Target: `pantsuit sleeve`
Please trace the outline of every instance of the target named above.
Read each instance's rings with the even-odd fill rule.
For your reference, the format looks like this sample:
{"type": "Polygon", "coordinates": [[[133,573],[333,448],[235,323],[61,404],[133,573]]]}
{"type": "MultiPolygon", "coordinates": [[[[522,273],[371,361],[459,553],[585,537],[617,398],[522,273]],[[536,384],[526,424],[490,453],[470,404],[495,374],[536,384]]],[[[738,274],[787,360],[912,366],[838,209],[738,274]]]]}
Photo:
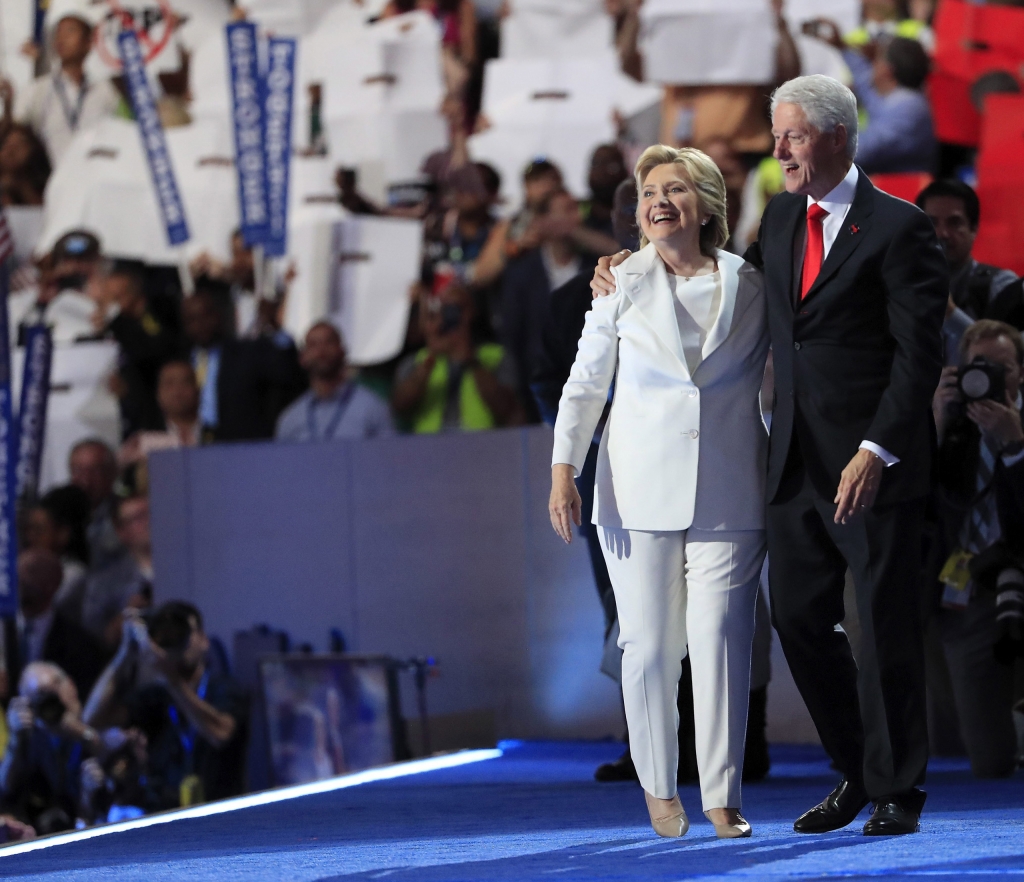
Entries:
{"type": "Polygon", "coordinates": [[[895,344],[889,382],[865,438],[901,459],[915,454],[909,446],[915,443],[918,436],[914,429],[929,409],[943,366],[942,328],[948,296],[949,280],[948,269],[929,219],[922,212],[915,212],[894,236],[882,266],[883,279],[887,289],[887,308],[890,332],[895,344]]]}
{"type": "Polygon", "coordinates": [[[617,323],[625,298],[620,284],[613,295],[596,299],[587,315],[576,358],[562,393],[555,422],[552,464],[565,463],[572,465],[577,476],[581,472],[596,429],[608,400],[608,394],[615,376],[618,356],[618,339],[617,323]]]}

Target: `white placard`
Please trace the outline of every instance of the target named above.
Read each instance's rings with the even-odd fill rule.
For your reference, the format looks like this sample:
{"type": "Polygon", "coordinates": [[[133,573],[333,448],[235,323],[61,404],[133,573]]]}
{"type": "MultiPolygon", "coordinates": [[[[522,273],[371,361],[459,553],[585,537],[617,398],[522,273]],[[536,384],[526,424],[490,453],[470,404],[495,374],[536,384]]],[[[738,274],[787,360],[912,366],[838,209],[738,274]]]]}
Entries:
{"type": "MultiPolygon", "coordinates": [[[[109,378],[117,370],[118,346],[113,342],[98,342],[55,345],[51,374],[51,389],[48,404],[40,478],[40,493],[69,480],[68,459],[72,446],[87,437],[100,437],[116,450],[120,442],[120,414],[117,400],[109,388],[109,378]]],[[[12,388],[15,401],[19,400],[24,361],[24,349],[18,348],[12,352],[12,388]]]]}
{"type": "Polygon", "coordinates": [[[14,244],[15,258],[20,263],[31,259],[43,229],[43,208],[39,206],[6,206],[4,211],[14,244]]]}
{"type": "Polygon", "coordinates": [[[836,22],[843,33],[853,30],[861,24],[861,0],[785,0],[785,15],[795,33],[803,22],[818,18],[828,19],[836,22]]]}
{"type": "MultiPolygon", "coordinates": [[[[35,253],[46,253],[63,233],[75,228],[91,229],[100,237],[104,253],[111,257],[141,260],[151,264],[177,265],[179,252],[169,246],[135,123],[112,117],[77,135],[50,180],[45,193],[44,224],[35,253]]],[[[166,130],[167,141],[191,234],[187,249],[189,256],[206,250],[223,260],[228,257],[230,234],[238,226],[237,177],[234,169],[231,136],[226,120],[219,124],[208,120],[166,130]]]]}
{"type": "Polygon", "coordinates": [[[20,95],[32,82],[34,75],[34,62],[21,53],[21,47],[33,38],[33,3],[0,2],[0,75],[10,80],[15,90],[15,95],[20,95]]]}
{"type": "Polygon", "coordinates": [[[361,216],[348,218],[335,225],[332,249],[334,269],[328,310],[344,334],[350,362],[356,365],[374,364],[389,360],[400,352],[405,338],[410,306],[409,289],[419,278],[422,241],[422,225],[419,221],[361,216]]]}
{"type": "Polygon", "coordinates": [[[614,20],[605,12],[604,0],[510,0],[510,14],[501,21],[501,54],[503,58],[525,58],[548,57],[552,58],[589,57],[614,51],[614,20]]]}
{"type": "Polygon", "coordinates": [[[709,0],[707,9],[691,11],[689,6],[704,6],[704,0],[656,0],[642,6],[640,48],[644,58],[645,75],[648,81],[671,85],[750,84],[770,83],[774,77],[777,35],[772,14],[764,0],[709,0]]]}

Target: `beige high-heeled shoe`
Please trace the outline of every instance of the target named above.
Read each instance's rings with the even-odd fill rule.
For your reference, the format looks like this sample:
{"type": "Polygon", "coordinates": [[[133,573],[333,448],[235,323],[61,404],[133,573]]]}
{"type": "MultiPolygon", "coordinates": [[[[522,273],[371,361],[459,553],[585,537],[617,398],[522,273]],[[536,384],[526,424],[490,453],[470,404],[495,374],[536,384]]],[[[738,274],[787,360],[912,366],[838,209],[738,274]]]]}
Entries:
{"type": "Polygon", "coordinates": [[[656,833],[660,836],[668,838],[680,837],[686,834],[689,828],[689,822],[687,816],[678,796],[673,797],[673,804],[670,808],[670,814],[655,817],[654,811],[663,811],[662,807],[653,805],[651,795],[645,791],[645,798],[652,826],[656,833]]]}
{"type": "Polygon", "coordinates": [[[737,823],[733,824],[718,824],[711,820],[709,813],[705,810],[704,815],[713,824],[717,838],[722,839],[749,838],[752,834],[752,829],[750,824],[737,812],[737,823]]]}

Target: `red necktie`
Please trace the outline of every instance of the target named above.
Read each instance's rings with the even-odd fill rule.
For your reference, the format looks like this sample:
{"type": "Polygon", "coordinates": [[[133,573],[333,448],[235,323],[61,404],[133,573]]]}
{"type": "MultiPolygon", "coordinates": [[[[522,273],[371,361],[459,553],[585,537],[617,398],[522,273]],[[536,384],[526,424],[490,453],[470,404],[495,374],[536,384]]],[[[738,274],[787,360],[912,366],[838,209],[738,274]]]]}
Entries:
{"type": "Polygon", "coordinates": [[[802,272],[801,293],[801,300],[806,296],[819,274],[824,257],[823,226],[823,220],[829,213],[818,204],[814,202],[807,211],[806,247],[802,272]]]}

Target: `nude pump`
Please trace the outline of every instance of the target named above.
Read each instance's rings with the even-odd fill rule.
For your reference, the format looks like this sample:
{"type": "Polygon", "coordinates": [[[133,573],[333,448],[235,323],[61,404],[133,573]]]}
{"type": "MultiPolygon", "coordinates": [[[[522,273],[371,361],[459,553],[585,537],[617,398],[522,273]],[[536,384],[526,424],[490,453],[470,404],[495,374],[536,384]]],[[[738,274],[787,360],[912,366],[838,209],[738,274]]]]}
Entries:
{"type": "Polygon", "coordinates": [[[662,811],[661,807],[656,807],[652,802],[652,797],[645,790],[645,797],[652,826],[656,833],[660,836],[668,838],[680,837],[686,834],[689,828],[689,821],[678,796],[673,797],[673,804],[669,809],[669,814],[655,817],[654,811],[662,811]]]}

